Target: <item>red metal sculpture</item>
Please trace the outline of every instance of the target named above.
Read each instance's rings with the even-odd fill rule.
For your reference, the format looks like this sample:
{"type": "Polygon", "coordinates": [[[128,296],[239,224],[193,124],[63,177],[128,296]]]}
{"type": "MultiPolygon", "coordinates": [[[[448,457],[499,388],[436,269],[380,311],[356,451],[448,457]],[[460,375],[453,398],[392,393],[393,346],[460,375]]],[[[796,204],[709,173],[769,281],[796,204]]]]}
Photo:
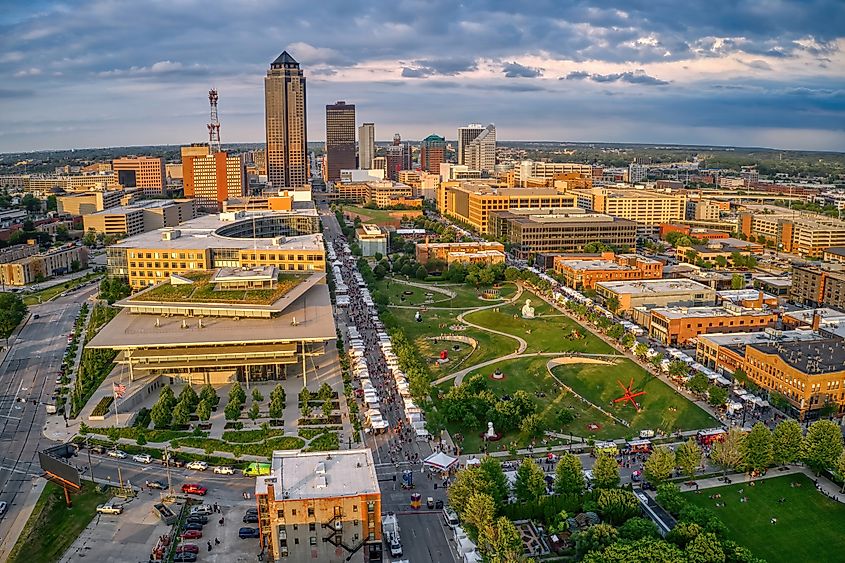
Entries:
{"type": "Polygon", "coordinates": [[[626,387],[621,381],[617,380],[617,381],[624,391],[624,395],[620,398],[614,399],[613,403],[625,402],[631,402],[638,412],[641,410],[639,404],[635,401],[635,397],[641,396],[646,394],[646,391],[633,391],[633,378],[631,378],[630,384],[626,387]]]}

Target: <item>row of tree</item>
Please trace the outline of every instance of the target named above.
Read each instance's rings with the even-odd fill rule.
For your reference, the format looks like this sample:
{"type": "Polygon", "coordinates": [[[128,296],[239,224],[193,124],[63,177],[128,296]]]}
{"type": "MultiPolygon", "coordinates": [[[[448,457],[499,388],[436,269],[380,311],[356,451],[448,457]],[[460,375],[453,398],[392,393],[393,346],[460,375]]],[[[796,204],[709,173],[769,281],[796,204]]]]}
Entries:
{"type": "Polygon", "coordinates": [[[484,422],[491,421],[500,432],[505,433],[518,428],[530,435],[536,435],[542,427],[542,421],[536,413],[536,405],[525,390],[518,390],[507,400],[500,399],[490,388],[486,376],[478,373],[464,379],[461,384],[450,388],[438,405],[438,410],[447,422],[464,426],[471,429],[481,428],[484,422]]]}

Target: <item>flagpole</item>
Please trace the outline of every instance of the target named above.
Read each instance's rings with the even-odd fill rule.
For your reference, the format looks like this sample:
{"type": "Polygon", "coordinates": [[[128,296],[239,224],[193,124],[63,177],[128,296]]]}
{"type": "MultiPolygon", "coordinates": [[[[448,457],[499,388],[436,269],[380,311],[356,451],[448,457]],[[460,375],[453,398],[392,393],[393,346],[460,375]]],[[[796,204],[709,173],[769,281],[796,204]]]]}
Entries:
{"type": "Polygon", "coordinates": [[[113,384],[113,391],[115,410],[116,422],[116,426],[119,426],[119,415],[118,411],[117,404],[118,399],[117,390],[114,383],[113,384]]]}

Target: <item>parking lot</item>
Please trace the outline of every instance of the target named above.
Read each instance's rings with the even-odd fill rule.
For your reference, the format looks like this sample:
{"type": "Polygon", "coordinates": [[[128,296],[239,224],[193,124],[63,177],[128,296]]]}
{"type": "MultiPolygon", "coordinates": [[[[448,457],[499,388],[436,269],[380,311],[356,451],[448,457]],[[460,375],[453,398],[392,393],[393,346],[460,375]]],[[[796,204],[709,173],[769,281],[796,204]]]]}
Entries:
{"type": "MultiPolygon", "coordinates": [[[[61,559],[61,563],[74,563],[82,561],[95,561],[105,563],[147,562],[159,536],[167,534],[172,530],[153,511],[154,504],[161,502],[162,494],[158,491],[144,490],[137,498],[127,501],[117,498],[112,501],[125,507],[121,515],[97,515],[61,559]]],[[[201,539],[185,540],[199,547],[198,562],[256,562],[259,551],[258,539],[240,539],[237,534],[242,526],[256,527],[256,524],[245,524],[241,521],[247,509],[256,507],[254,500],[223,500],[211,494],[202,499],[203,503],[212,505],[217,502],[221,512],[208,515],[208,523],[203,526],[201,539]],[[223,526],[218,522],[223,518],[223,526]]],[[[181,510],[184,500],[178,499],[169,507],[177,514],[181,510]]]]}

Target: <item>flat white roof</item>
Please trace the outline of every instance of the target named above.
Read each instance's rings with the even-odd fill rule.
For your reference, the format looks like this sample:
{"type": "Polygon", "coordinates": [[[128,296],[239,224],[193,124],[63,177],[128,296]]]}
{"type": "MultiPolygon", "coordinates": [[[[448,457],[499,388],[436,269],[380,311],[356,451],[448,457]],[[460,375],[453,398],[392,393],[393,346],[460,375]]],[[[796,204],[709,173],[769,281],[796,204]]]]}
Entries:
{"type": "Polygon", "coordinates": [[[767,343],[777,341],[810,341],[820,339],[820,335],[811,330],[805,329],[798,329],[786,331],[770,331],[739,333],[718,333],[702,334],[697,337],[699,341],[704,340],[709,341],[718,346],[730,346],[743,345],[757,343],[767,343]]]}
{"type": "Polygon", "coordinates": [[[670,319],[683,318],[729,317],[742,315],[757,316],[772,315],[772,311],[743,308],[741,309],[713,306],[704,306],[700,307],[662,307],[651,309],[652,314],[660,314],[670,319]]]}
{"type": "Polygon", "coordinates": [[[275,500],[358,496],[368,494],[376,494],[380,492],[372,454],[369,449],[358,449],[322,452],[274,451],[271,464],[271,475],[256,478],[255,494],[268,494],[268,483],[273,485],[275,500]]]}
{"type": "Polygon", "coordinates": [[[668,294],[694,292],[698,291],[713,292],[711,288],[698,282],[687,279],[656,279],[654,280],[620,281],[614,281],[598,282],[596,286],[601,286],[611,291],[622,294],[630,293],[633,294],[657,294],[664,293],[668,294]]]}

